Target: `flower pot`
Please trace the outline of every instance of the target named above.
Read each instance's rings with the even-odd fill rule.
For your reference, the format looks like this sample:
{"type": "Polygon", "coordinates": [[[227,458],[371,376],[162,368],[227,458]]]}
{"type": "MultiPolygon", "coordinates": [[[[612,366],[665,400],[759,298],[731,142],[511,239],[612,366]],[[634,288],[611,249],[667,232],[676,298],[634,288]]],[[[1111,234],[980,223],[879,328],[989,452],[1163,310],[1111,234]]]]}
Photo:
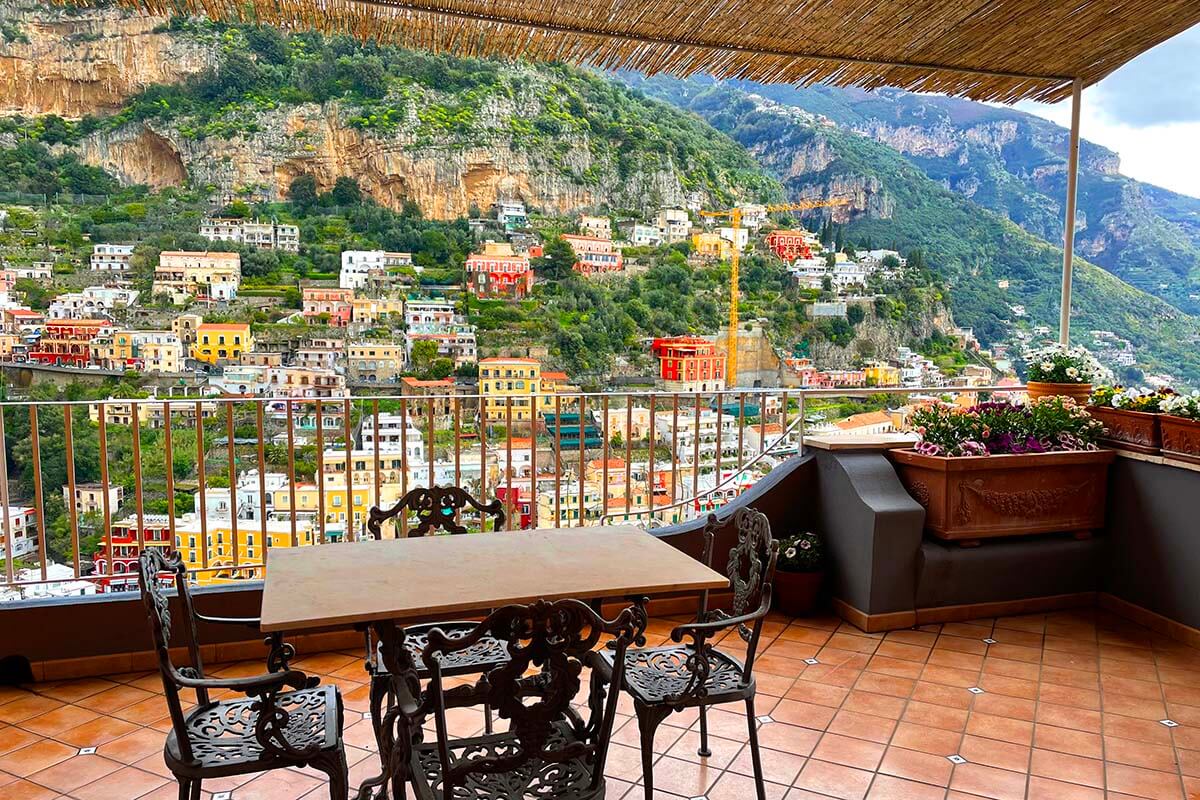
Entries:
{"type": "Polygon", "coordinates": [[[1049,396],[1066,396],[1072,398],[1078,405],[1087,405],[1092,393],[1092,385],[1088,383],[1060,383],[1028,381],[1026,385],[1028,397],[1032,399],[1049,396]]]}
{"type": "Polygon", "coordinates": [[[1162,455],[1194,463],[1200,463],[1200,421],[1164,414],[1160,420],[1162,443],[1162,455]]]}
{"type": "Polygon", "coordinates": [[[1148,454],[1158,454],[1161,447],[1160,414],[1120,409],[1107,406],[1089,406],[1088,410],[1091,415],[1105,425],[1106,431],[1101,441],[1111,446],[1148,454]]]}
{"type": "Polygon", "coordinates": [[[984,539],[1054,532],[1073,532],[1081,539],[1104,527],[1108,466],[1117,455],[1112,450],[959,457],[927,456],[911,450],[889,450],[901,481],[912,497],[926,509],[925,530],[934,537],[971,546],[984,539]]]}
{"type": "Polygon", "coordinates": [[[823,572],[785,572],[776,570],[773,581],[773,604],[776,609],[792,617],[811,615],[816,608],[817,598],[823,578],[823,572]]]}

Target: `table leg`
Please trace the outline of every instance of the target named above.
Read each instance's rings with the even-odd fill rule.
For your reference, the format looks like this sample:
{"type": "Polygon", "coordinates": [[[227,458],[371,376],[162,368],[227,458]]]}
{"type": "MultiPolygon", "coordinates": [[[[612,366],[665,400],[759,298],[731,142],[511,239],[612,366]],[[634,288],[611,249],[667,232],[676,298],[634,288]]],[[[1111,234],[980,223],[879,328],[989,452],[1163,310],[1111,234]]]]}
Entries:
{"type": "Polygon", "coordinates": [[[372,626],[380,643],[383,665],[376,668],[386,670],[386,676],[373,677],[370,696],[372,723],[375,729],[381,764],[381,774],[362,783],[356,796],[360,800],[386,800],[389,782],[394,800],[404,800],[408,775],[408,766],[413,746],[420,734],[420,713],[421,699],[420,684],[415,667],[404,645],[405,631],[391,622],[380,622],[372,626]],[[384,700],[390,694],[393,701],[384,713],[384,700]]]}

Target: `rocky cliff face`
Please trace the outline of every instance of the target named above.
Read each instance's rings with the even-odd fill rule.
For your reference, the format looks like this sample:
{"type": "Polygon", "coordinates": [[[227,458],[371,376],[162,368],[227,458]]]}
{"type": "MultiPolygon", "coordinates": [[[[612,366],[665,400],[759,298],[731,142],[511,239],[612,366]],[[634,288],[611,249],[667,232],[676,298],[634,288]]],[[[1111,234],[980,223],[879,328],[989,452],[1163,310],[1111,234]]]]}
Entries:
{"type": "Polygon", "coordinates": [[[0,109],[4,114],[31,116],[54,113],[67,118],[114,111],[130,96],[153,84],[175,82],[209,67],[213,52],[197,43],[181,40],[157,29],[165,22],[162,18],[126,15],[114,9],[97,9],[72,12],[45,9],[43,5],[22,0],[0,4],[0,21],[17,34],[0,42],[0,109]]]}
{"type": "MultiPolygon", "coordinates": [[[[331,188],[338,177],[353,176],[367,195],[392,208],[415,201],[430,218],[451,218],[467,214],[472,205],[485,209],[499,197],[523,200],[531,208],[561,215],[592,207],[640,208],[683,204],[691,191],[709,194],[696,178],[740,190],[731,177],[694,165],[681,165],[675,149],[634,151],[584,126],[564,126],[533,143],[513,133],[555,103],[556,114],[573,91],[557,84],[556,72],[514,64],[500,68],[511,81],[499,91],[473,93],[440,86],[407,84],[384,100],[403,117],[380,127],[363,121],[380,106],[367,110],[348,99],[303,103],[283,101],[277,93],[259,93],[204,120],[191,119],[186,110],[142,118],[119,127],[104,125],[72,146],[86,163],[105,168],[125,182],[160,188],[188,183],[231,191],[248,189],[261,198],[284,199],[294,177],[313,174],[321,191],[331,188]],[[441,125],[439,115],[469,107],[470,124],[441,125]]],[[[5,40],[0,46],[0,114],[20,115],[103,116],[120,110],[127,99],[152,85],[173,84],[221,63],[223,49],[239,46],[238,32],[191,25],[174,28],[163,18],[127,16],[113,9],[78,11],[49,10],[29,0],[15,0],[0,7],[5,40]]],[[[757,167],[741,153],[749,170],[757,167]]]]}
{"type": "Polygon", "coordinates": [[[912,345],[931,336],[935,330],[949,331],[954,326],[949,310],[940,304],[910,310],[903,323],[878,318],[870,304],[863,304],[867,317],[856,327],[854,340],[848,346],[842,347],[827,341],[812,342],[810,355],[816,363],[835,369],[848,369],[861,362],[863,358],[877,358],[886,359],[895,357],[899,347],[912,345]]]}
{"type": "Polygon", "coordinates": [[[139,123],[87,136],[77,148],[84,161],[107,169],[126,183],[144,183],[156,188],[191,183],[229,188],[252,188],[274,199],[285,198],[292,179],[302,174],[313,174],[321,191],[331,189],[338,176],[355,176],[362,190],[383,205],[398,209],[406,201],[416,202],[432,218],[451,218],[466,215],[473,204],[485,209],[499,197],[521,198],[531,207],[554,213],[568,213],[604,202],[615,206],[639,204],[649,196],[668,204],[682,204],[685,194],[678,175],[668,169],[639,173],[621,182],[610,165],[596,162],[584,141],[576,142],[562,159],[579,173],[588,172],[601,178],[594,184],[580,184],[539,153],[516,150],[504,142],[464,147],[452,142],[419,142],[412,136],[377,137],[346,124],[343,110],[336,101],[322,105],[311,104],[259,114],[256,133],[226,139],[189,137],[176,126],[139,123]]]}

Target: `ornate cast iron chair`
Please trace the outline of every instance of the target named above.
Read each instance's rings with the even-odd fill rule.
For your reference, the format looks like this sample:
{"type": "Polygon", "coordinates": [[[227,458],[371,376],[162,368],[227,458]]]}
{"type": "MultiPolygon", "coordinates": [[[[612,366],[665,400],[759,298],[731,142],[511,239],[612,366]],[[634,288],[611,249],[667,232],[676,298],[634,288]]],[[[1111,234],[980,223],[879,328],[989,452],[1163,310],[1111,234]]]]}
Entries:
{"type": "MultiPolygon", "coordinates": [[[[407,532],[410,537],[422,537],[436,528],[451,534],[465,534],[468,530],[458,522],[458,512],[469,506],[480,512],[481,516],[490,515],[494,518],[494,529],[498,531],[506,519],[501,501],[497,498],[485,505],[459,487],[435,487],[431,488],[416,488],[407,493],[391,508],[385,511],[374,506],[369,512],[367,530],[372,539],[381,540],[383,524],[404,514],[416,514],[417,524],[407,532]]],[[[504,643],[485,636],[471,648],[458,652],[443,662],[443,675],[465,675],[478,673],[505,662],[508,657],[504,643]]],[[[462,635],[476,627],[474,621],[452,621],[405,626],[405,645],[421,680],[429,678],[429,671],[421,658],[430,631],[437,628],[450,635],[462,635]]],[[[371,677],[371,712],[376,731],[380,729],[384,698],[389,696],[390,678],[369,628],[366,633],[367,670],[371,677]]],[[[486,731],[491,732],[492,719],[490,709],[485,709],[486,731]]]]}
{"type": "MultiPolygon", "coordinates": [[[[751,508],[742,508],[733,516],[739,542],[730,551],[727,570],[733,595],[730,612],[708,609],[708,592],[702,594],[696,622],[677,626],[670,635],[674,643],[658,647],[632,649],[627,652],[623,688],[632,696],[640,732],[646,800],[653,798],[653,745],[656,729],[670,713],[697,706],[700,712],[700,756],[709,756],[706,708],[713,705],[744,701],[758,798],[765,799],[754,706],[755,686],[753,666],[764,618],[770,609],[773,577],[778,550],[765,515],[751,508]],[[710,640],[734,627],[748,646],[744,662],[718,650],[710,640]]],[[[620,658],[614,651],[601,650],[592,657],[593,675],[598,680],[609,675],[620,658]]],[[[719,523],[715,515],[710,515],[705,527],[704,562],[711,566],[713,545],[719,523]]]]}
{"type": "Polygon", "coordinates": [[[156,550],[145,550],[139,558],[140,590],[152,631],[172,727],[163,750],[166,764],[178,781],[180,800],[200,800],[202,780],[298,766],[310,766],[329,775],[331,800],[347,800],[348,772],[341,736],[344,709],[336,686],[317,686],[318,680],[286,666],[294,650],[273,634],[267,672],[263,675],[235,678],[205,678],[196,629],[196,619],[212,623],[247,624],[257,628],[259,620],[210,617],[195,613],[187,581],[186,569],[178,554],[167,556],[156,550]],[[172,621],[162,576],[169,573],[179,595],[187,625],[190,666],[175,667],[171,657],[172,621]],[[248,695],[245,699],[212,701],[210,691],[233,690],[248,695]],[[179,690],[194,689],[198,706],[185,713],[179,690]]]}
{"type": "Polygon", "coordinates": [[[583,662],[605,634],[616,636],[612,644],[617,665],[624,665],[628,645],[639,635],[635,610],[626,608],[613,622],[606,621],[589,606],[577,600],[539,601],[529,605],[511,605],[498,609],[463,635],[450,636],[438,628],[431,631],[422,657],[431,675],[424,705],[434,717],[437,740],[412,747],[409,775],[419,800],[470,798],[477,800],[523,800],[528,797],[582,800],[605,797],[604,765],[616,713],[622,666],[612,669],[608,682],[592,679],[587,721],[571,705],[579,689],[583,662]],[[443,688],[443,666],[489,637],[503,642],[510,659],[484,673],[475,684],[443,688]],[[447,734],[446,709],[479,705],[486,702],[509,722],[508,731],[452,741],[447,734]]]}

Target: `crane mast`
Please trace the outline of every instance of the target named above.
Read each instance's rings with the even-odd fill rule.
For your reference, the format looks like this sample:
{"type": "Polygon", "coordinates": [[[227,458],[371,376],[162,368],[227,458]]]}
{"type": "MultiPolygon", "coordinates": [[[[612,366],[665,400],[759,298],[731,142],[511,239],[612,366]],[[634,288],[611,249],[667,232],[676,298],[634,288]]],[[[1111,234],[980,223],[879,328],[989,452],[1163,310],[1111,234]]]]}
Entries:
{"type": "MultiPolygon", "coordinates": [[[[739,320],[738,298],[739,290],[739,260],[738,233],[741,227],[742,211],[740,207],[719,211],[701,211],[700,215],[708,217],[727,217],[730,221],[733,237],[730,264],[730,304],[728,320],[726,378],[726,387],[737,387],[738,357],[737,349],[739,320]]],[[[844,205],[850,202],[847,198],[834,198],[827,200],[816,200],[793,203],[765,205],[765,210],[770,213],[785,211],[803,210],[844,205]]]]}

